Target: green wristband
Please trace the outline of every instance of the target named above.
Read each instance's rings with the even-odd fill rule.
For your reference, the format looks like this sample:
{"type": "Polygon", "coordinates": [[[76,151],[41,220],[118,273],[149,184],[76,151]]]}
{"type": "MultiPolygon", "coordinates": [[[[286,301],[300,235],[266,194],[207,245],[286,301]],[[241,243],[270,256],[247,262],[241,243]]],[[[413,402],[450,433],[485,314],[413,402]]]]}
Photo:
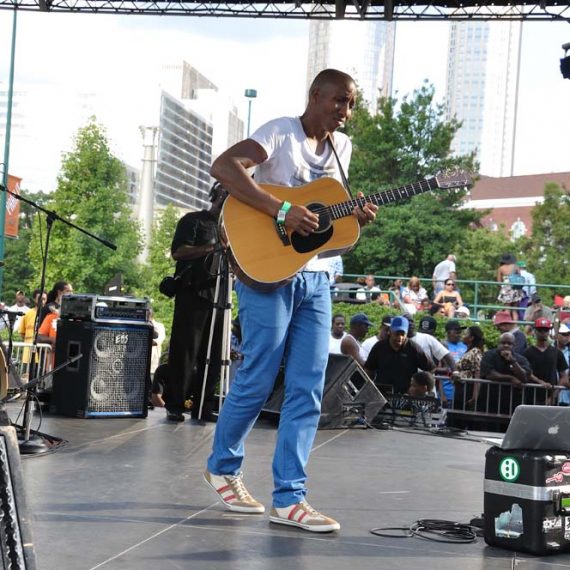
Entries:
{"type": "Polygon", "coordinates": [[[276,220],[278,224],[283,225],[285,221],[285,218],[287,213],[291,208],[292,206],[290,202],[284,201],[281,206],[277,214],[276,220]]]}

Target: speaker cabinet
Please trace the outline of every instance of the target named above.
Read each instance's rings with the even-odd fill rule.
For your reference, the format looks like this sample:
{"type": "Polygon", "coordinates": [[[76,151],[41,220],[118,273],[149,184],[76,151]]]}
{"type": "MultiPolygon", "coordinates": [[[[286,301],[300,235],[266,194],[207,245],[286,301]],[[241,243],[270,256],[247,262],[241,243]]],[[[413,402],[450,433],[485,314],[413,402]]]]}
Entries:
{"type": "MultiPolygon", "coordinates": [[[[331,354],[328,359],[319,425],[319,429],[340,429],[370,424],[374,418],[386,404],[386,399],[354,359],[348,356],[331,354]]],[[[284,399],[284,382],[282,370],[280,371],[272,394],[264,406],[263,410],[267,416],[278,416],[284,399]]]]}
{"type": "Polygon", "coordinates": [[[58,327],[56,343],[56,366],[79,354],[83,355],[81,359],[54,374],[52,406],[52,410],[60,414],[84,418],[103,417],[147,417],[147,397],[150,384],[150,359],[152,346],[153,330],[152,326],[144,324],[99,323],[61,320],[58,327]]]}
{"type": "Polygon", "coordinates": [[[36,570],[34,547],[31,532],[30,519],[25,502],[23,481],[17,437],[14,427],[0,427],[0,569],[5,570],[13,569],[22,570],[36,570]]]}

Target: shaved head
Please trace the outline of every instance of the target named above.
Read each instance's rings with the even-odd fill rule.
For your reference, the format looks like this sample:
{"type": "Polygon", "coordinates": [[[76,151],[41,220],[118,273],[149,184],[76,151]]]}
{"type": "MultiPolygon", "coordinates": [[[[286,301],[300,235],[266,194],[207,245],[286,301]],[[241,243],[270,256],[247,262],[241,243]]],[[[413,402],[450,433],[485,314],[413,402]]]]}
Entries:
{"type": "Polygon", "coordinates": [[[309,90],[309,95],[317,89],[322,89],[323,87],[332,85],[336,86],[340,84],[343,85],[355,84],[354,79],[348,74],[336,69],[325,69],[318,73],[314,79],[309,90]]]}

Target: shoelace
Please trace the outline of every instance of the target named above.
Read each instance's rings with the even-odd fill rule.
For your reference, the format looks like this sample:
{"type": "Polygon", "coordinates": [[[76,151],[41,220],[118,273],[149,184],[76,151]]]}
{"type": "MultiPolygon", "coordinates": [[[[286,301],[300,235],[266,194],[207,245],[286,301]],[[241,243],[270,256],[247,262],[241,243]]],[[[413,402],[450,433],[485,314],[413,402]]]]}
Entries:
{"type": "Polygon", "coordinates": [[[252,497],[247,490],[243,482],[242,473],[240,473],[234,476],[227,476],[228,479],[235,493],[241,501],[252,500],[252,497]]]}
{"type": "Polygon", "coordinates": [[[306,501],[302,501],[300,504],[301,506],[309,515],[322,518],[323,516],[322,514],[317,511],[309,504],[306,501]]]}

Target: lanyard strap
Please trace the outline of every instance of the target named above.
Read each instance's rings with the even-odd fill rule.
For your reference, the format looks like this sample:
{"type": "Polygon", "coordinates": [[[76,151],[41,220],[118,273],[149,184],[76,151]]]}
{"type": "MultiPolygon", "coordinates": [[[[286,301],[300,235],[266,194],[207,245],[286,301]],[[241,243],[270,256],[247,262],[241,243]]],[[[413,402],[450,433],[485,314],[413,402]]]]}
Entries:
{"type": "Polygon", "coordinates": [[[334,145],[333,138],[331,133],[329,133],[328,140],[332,149],[334,155],[336,159],[341,176],[343,184],[347,190],[352,199],[354,197],[351,188],[339,158],[334,145]]]}

